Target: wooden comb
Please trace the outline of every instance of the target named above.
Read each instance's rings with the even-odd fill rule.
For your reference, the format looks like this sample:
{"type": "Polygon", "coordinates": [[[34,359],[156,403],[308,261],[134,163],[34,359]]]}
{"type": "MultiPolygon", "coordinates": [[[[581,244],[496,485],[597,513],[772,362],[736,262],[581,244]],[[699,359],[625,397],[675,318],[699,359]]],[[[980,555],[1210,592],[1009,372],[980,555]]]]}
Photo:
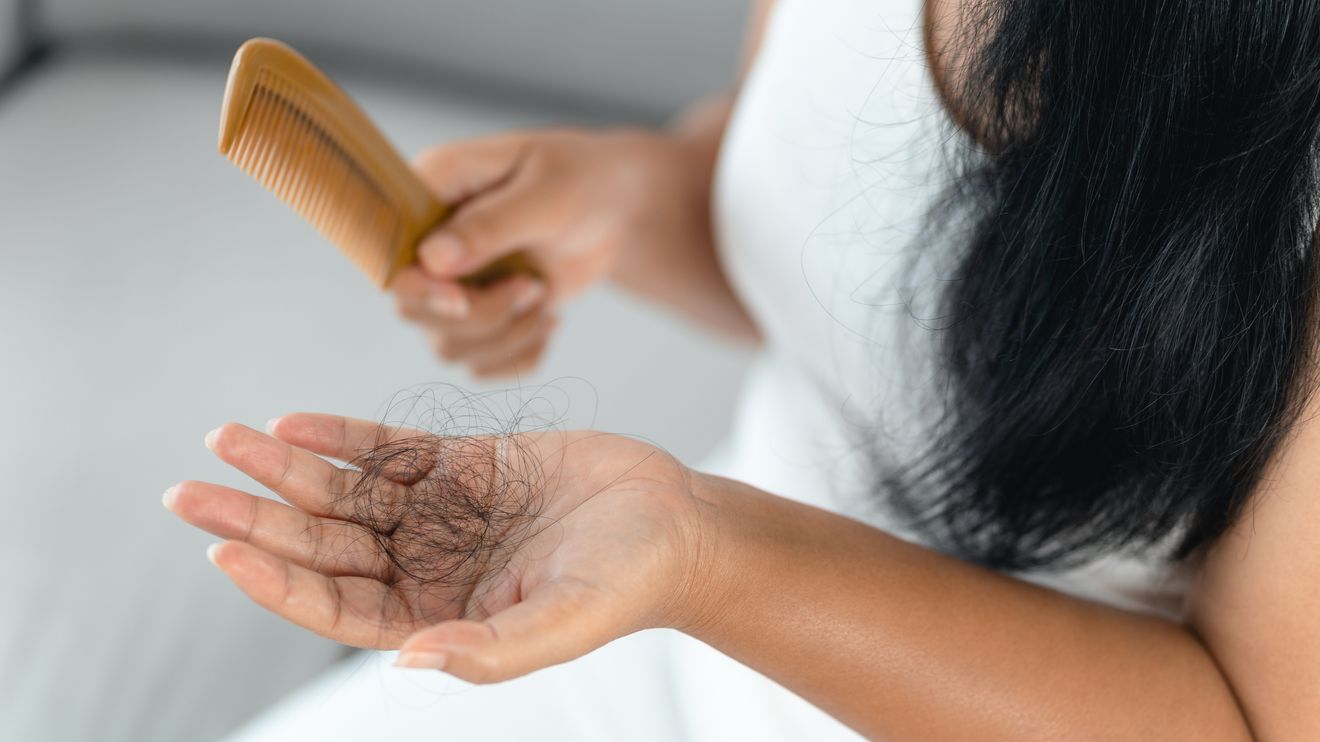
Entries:
{"type": "MultiPolygon", "coordinates": [[[[379,287],[387,287],[398,271],[415,262],[417,241],[447,217],[450,209],[436,200],[361,109],[325,75],[292,48],[274,39],[256,38],[243,43],[233,59],[224,96],[220,128],[219,150],[313,225],[379,287]]],[[[517,273],[537,274],[523,254],[513,254],[461,279],[465,284],[483,286],[517,273]]]]}

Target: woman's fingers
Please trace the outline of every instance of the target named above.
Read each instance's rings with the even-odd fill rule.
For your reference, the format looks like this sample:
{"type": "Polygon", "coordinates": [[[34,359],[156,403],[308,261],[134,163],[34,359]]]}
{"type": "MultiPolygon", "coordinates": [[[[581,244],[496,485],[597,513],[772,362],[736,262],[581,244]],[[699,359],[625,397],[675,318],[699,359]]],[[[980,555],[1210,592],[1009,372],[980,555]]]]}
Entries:
{"type": "Polygon", "coordinates": [[[439,669],[473,683],[492,683],[511,679],[546,667],[575,659],[599,647],[620,634],[617,625],[620,621],[611,608],[612,602],[596,589],[575,580],[543,584],[520,602],[481,621],[465,620],[448,621],[423,630],[409,637],[403,644],[397,665],[407,667],[439,669]]]}
{"type": "Polygon", "coordinates": [[[416,429],[383,425],[377,422],[321,413],[295,413],[272,419],[267,425],[268,431],[272,436],[291,445],[313,453],[348,462],[367,454],[381,446],[427,435],[416,429]]]}
{"type": "Polygon", "coordinates": [[[433,278],[454,280],[476,272],[508,254],[551,242],[563,231],[567,217],[562,201],[562,184],[542,179],[531,182],[515,173],[509,182],[475,197],[462,205],[433,232],[422,239],[417,249],[418,261],[424,272],[433,278]]]}
{"type": "Polygon", "coordinates": [[[526,375],[536,367],[548,344],[550,335],[557,325],[557,320],[552,318],[549,322],[524,349],[511,357],[501,357],[493,358],[483,363],[473,363],[470,370],[474,377],[483,379],[526,375]]]}
{"type": "Polygon", "coordinates": [[[409,266],[398,272],[389,287],[395,298],[397,312],[406,319],[424,324],[445,320],[458,321],[468,317],[472,308],[467,288],[458,281],[436,279],[425,275],[419,267],[409,266]]]}
{"type": "Polygon", "coordinates": [[[166,490],[165,506],[185,521],[221,538],[244,541],[294,563],[329,576],[362,576],[388,582],[394,575],[392,565],[382,552],[374,535],[359,525],[345,521],[312,516],[284,504],[229,488],[203,482],[187,481],[166,490]]]}
{"type": "Polygon", "coordinates": [[[542,304],[546,294],[544,283],[528,276],[517,276],[503,280],[484,288],[473,288],[425,277],[414,267],[401,272],[395,290],[396,308],[400,315],[425,327],[428,331],[472,342],[499,337],[509,325],[542,304]],[[463,308],[460,313],[449,309],[452,299],[446,294],[434,294],[440,289],[456,288],[460,293],[463,308]]]}
{"type": "Polygon", "coordinates": [[[453,214],[435,231],[423,239],[418,248],[419,262],[432,277],[454,280],[483,268],[502,256],[542,241],[564,217],[551,189],[529,185],[520,175],[527,167],[529,152],[537,146],[534,138],[524,134],[512,133],[478,140],[440,146],[427,151],[414,164],[419,177],[440,200],[456,208],[453,214]]]}
{"type": "Polygon", "coordinates": [[[542,312],[522,316],[511,324],[497,337],[476,340],[437,333],[432,335],[432,344],[437,355],[445,360],[465,362],[474,373],[481,370],[506,365],[523,354],[528,349],[548,339],[556,324],[555,316],[542,312]]]}
{"type": "MultiPolygon", "coordinates": [[[[510,457],[502,435],[433,435],[410,428],[387,426],[366,420],[316,413],[295,413],[271,420],[269,426],[275,436],[296,446],[326,456],[343,460],[382,459],[375,451],[382,446],[390,453],[401,453],[406,447],[408,455],[397,456],[401,463],[394,469],[388,460],[380,467],[380,473],[401,488],[416,484],[420,460],[430,465],[445,465],[447,476],[482,491],[500,476],[528,476],[524,468],[540,467],[539,449],[517,449],[522,455],[510,457]]],[[[519,434],[519,439],[528,444],[539,439],[539,435],[519,434]]]]}
{"type": "MultiPolygon", "coordinates": [[[[352,504],[349,500],[362,476],[357,472],[339,468],[309,451],[236,423],[228,423],[207,434],[206,443],[221,459],[242,471],[292,504],[313,515],[345,519],[353,514],[352,504]]],[[[373,497],[385,500],[397,499],[402,494],[397,483],[387,480],[378,480],[371,483],[373,497]]]]}
{"type": "Polygon", "coordinates": [[[386,649],[397,647],[404,638],[417,628],[417,621],[408,604],[393,590],[381,582],[363,577],[329,577],[295,564],[241,541],[229,541],[211,547],[207,556],[253,601],[291,622],[332,640],[360,647],[386,649]]]}
{"type": "Polygon", "coordinates": [[[440,201],[452,206],[463,202],[506,181],[519,163],[528,141],[526,133],[510,132],[478,139],[443,144],[426,150],[414,160],[413,167],[419,178],[440,201]]]}
{"type": "MultiPolygon", "coordinates": [[[[546,310],[544,284],[527,276],[516,276],[484,289],[464,288],[463,317],[448,316],[431,305],[435,297],[424,294],[431,287],[443,284],[412,269],[400,278],[396,293],[399,313],[427,328],[435,354],[444,361],[465,363],[477,377],[532,369],[555,326],[556,318],[546,310]]],[[[447,305],[450,299],[442,295],[441,300],[447,305]]]]}

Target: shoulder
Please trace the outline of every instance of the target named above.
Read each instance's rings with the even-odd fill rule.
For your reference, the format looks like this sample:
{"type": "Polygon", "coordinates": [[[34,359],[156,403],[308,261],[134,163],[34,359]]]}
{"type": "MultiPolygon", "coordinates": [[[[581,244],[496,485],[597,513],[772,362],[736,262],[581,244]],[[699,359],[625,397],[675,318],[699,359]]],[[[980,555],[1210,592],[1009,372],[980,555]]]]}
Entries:
{"type": "Polygon", "coordinates": [[[1208,550],[1203,569],[1189,597],[1189,619],[1218,661],[1258,735],[1267,738],[1320,738],[1320,715],[1297,713],[1298,709],[1313,707],[1320,682],[1320,394],[1315,393],[1235,525],[1208,550]]]}

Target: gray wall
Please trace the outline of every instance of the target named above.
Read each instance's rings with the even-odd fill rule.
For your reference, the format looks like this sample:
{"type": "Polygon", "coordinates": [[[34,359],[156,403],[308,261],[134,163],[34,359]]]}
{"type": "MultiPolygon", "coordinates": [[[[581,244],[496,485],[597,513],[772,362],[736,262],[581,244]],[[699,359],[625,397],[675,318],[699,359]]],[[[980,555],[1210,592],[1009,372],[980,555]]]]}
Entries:
{"type": "Polygon", "coordinates": [[[748,3],[744,0],[450,0],[376,0],[330,4],[319,0],[40,0],[43,32],[56,40],[108,36],[186,41],[208,36],[233,46],[249,35],[275,36],[314,50],[329,49],[399,62],[455,79],[506,85],[521,91],[561,96],[653,113],[671,112],[699,95],[724,87],[732,80],[748,3]]]}
{"type": "Polygon", "coordinates": [[[3,77],[15,60],[19,51],[19,0],[0,0],[0,77],[3,77]]]}

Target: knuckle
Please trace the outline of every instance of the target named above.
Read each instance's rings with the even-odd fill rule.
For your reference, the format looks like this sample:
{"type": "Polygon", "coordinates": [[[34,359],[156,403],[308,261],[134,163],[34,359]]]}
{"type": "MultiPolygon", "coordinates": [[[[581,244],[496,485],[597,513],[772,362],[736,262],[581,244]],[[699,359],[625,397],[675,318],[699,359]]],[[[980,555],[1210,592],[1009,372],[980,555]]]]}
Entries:
{"type": "Polygon", "coordinates": [[[246,515],[242,539],[244,541],[251,541],[257,529],[260,515],[260,501],[254,497],[249,502],[249,507],[246,515]]]}
{"type": "Polygon", "coordinates": [[[513,319],[512,298],[506,291],[492,289],[477,309],[469,318],[471,322],[470,326],[486,335],[505,334],[513,319]]]}
{"type": "Polygon", "coordinates": [[[538,138],[525,143],[521,152],[521,163],[526,167],[534,167],[543,163],[549,157],[549,153],[553,148],[553,136],[547,135],[546,137],[538,138]]]}
{"type": "Polygon", "coordinates": [[[336,466],[331,471],[326,481],[326,492],[337,500],[352,494],[346,478],[346,470],[336,466]]]}
{"type": "Polygon", "coordinates": [[[282,486],[289,482],[294,470],[295,463],[294,456],[294,450],[292,446],[285,445],[285,460],[280,474],[275,485],[277,488],[282,486]]]}
{"type": "Polygon", "coordinates": [[[520,169],[524,176],[532,180],[542,179],[555,168],[556,154],[556,147],[550,142],[540,141],[528,145],[524,150],[520,169]]]}
{"type": "Polygon", "coordinates": [[[458,237],[463,244],[478,250],[494,241],[497,237],[496,223],[499,215],[490,213],[492,209],[486,208],[472,208],[467,214],[460,217],[456,216],[449,227],[449,231],[458,237]]]}

